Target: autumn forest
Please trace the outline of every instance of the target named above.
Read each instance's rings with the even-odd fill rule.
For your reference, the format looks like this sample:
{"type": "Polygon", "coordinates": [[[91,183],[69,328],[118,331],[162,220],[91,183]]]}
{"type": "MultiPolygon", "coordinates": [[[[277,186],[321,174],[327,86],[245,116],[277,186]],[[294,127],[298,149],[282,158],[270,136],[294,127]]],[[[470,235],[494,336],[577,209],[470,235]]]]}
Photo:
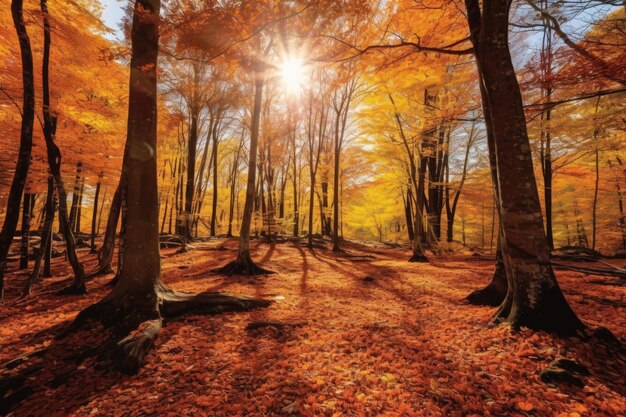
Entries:
{"type": "Polygon", "coordinates": [[[626,396],[626,7],[618,0],[2,0],[0,14],[0,416],[624,416],[626,396]]]}

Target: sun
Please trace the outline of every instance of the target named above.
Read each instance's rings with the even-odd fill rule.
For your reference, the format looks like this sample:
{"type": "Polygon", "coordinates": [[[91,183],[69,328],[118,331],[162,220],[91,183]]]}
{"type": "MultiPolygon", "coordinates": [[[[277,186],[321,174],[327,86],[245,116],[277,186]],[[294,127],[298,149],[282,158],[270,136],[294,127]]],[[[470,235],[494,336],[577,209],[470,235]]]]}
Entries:
{"type": "Polygon", "coordinates": [[[279,73],[285,88],[290,94],[296,94],[301,91],[306,78],[306,73],[305,66],[302,60],[297,58],[287,58],[279,67],[279,73]]]}

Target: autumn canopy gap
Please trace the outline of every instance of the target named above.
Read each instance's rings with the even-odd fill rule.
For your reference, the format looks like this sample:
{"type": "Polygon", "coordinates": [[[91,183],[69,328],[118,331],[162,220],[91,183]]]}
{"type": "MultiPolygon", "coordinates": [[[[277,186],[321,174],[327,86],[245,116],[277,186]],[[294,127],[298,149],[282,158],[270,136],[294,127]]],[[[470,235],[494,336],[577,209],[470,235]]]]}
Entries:
{"type": "Polygon", "coordinates": [[[413,416],[620,416],[626,408],[626,317],[623,313],[626,277],[626,10],[622,2],[601,0],[201,0],[7,0],[0,15],[0,415],[413,416]]]}

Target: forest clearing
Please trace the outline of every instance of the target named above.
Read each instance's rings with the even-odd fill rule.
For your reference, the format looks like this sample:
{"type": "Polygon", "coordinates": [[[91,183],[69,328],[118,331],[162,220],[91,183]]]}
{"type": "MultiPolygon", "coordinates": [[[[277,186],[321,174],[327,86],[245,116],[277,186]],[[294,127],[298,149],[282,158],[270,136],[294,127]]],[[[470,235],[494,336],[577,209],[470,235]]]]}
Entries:
{"type": "Polygon", "coordinates": [[[0,11],[0,416],[547,416],[552,417],[623,416],[626,409],[626,6],[619,0],[9,0],[0,11]]]}

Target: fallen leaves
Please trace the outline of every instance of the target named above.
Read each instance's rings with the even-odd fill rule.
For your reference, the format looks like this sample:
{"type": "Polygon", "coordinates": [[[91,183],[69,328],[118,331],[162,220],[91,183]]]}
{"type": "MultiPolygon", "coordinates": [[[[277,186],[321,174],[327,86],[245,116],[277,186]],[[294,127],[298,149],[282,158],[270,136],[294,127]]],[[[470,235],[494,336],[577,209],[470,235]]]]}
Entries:
{"type": "MultiPolygon", "coordinates": [[[[211,316],[190,316],[168,322],[157,340],[155,350],[139,375],[130,379],[96,369],[93,359],[77,365],[81,373],[56,386],[50,382],[62,361],[37,374],[37,390],[45,395],[30,395],[14,412],[14,416],[35,415],[83,416],[97,409],[96,415],[139,415],[284,416],[374,416],[405,417],[429,415],[459,416],[508,415],[532,415],[556,417],[619,416],[626,407],[626,402],[616,383],[622,364],[600,348],[575,340],[558,340],[547,334],[523,329],[516,334],[506,327],[486,327],[493,309],[470,306],[459,302],[471,290],[487,282],[492,267],[491,262],[452,258],[425,265],[408,264],[401,250],[377,249],[375,263],[360,262],[349,267],[335,260],[331,251],[317,250],[315,254],[288,244],[278,244],[266,266],[273,270],[289,270],[255,283],[206,275],[205,271],[223,263],[233,255],[227,251],[197,252],[165,257],[163,280],[180,291],[197,292],[216,288],[238,294],[275,297],[281,293],[285,298],[267,310],[211,316]],[[557,357],[575,358],[594,372],[583,389],[570,390],[545,385],[539,378],[539,372],[557,357]],[[249,323],[303,323],[278,331],[270,325],[247,332],[249,323]],[[596,375],[599,360],[608,365],[605,377],[596,375]],[[375,276],[375,284],[365,287],[361,282],[362,276],[375,276]],[[195,278],[181,278],[179,264],[189,264],[185,272],[195,278]],[[303,255],[308,263],[306,277],[302,267],[303,255]]],[[[0,311],[0,358],[2,362],[41,346],[56,348],[49,335],[34,335],[71,317],[81,308],[106,294],[108,277],[92,280],[93,290],[85,297],[71,299],[47,295],[32,299],[30,311],[11,306],[0,311]]],[[[602,321],[621,338],[625,334],[626,320],[610,306],[593,300],[624,297],[622,287],[598,287],[580,281],[575,273],[559,272],[558,277],[567,297],[570,289],[591,296],[571,304],[586,322],[602,321]]],[[[256,242],[254,256],[261,259],[269,250],[269,246],[256,242]]],[[[367,255],[368,248],[348,246],[350,251],[367,255]]],[[[235,241],[221,240],[214,243],[234,249],[235,241]]],[[[19,279],[12,276],[6,281],[19,290],[19,279]]],[[[54,278],[43,283],[43,287],[61,283],[54,278]]],[[[78,341],[68,341],[68,354],[78,341]]]]}

